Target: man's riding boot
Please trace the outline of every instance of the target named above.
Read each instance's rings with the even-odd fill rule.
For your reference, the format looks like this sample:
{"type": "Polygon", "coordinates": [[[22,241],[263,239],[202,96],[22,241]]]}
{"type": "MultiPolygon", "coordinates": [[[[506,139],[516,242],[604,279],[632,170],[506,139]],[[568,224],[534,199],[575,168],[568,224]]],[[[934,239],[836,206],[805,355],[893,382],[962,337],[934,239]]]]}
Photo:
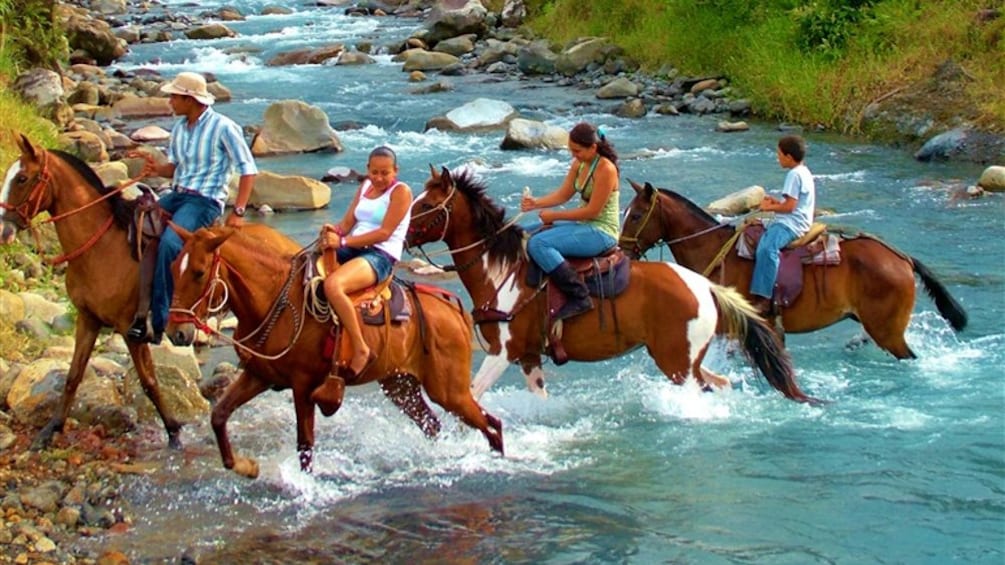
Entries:
{"type": "Polygon", "coordinates": [[[567,301],[552,318],[556,320],[561,320],[581,314],[592,309],[593,304],[589,296],[589,290],[573,267],[567,262],[562,262],[556,269],[549,274],[551,281],[566,295],[567,301]]]}
{"type": "Polygon", "coordinates": [[[147,318],[150,307],[153,280],[158,248],[159,238],[154,238],[148,244],[144,251],[140,264],[139,298],[134,320],[125,337],[132,342],[141,343],[160,343],[160,337],[156,335],[147,318]]]}

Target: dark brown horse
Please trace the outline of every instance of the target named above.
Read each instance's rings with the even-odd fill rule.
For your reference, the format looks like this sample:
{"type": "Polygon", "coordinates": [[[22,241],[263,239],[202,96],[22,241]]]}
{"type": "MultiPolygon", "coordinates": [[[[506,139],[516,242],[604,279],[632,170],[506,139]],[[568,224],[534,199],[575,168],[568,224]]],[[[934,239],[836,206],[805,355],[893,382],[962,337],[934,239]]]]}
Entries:
{"type": "MultiPolygon", "coordinates": [[[[593,311],[564,321],[563,340],[570,360],[595,361],[616,357],[644,345],[662,372],[677,384],[692,376],[700,383],[705,379],[700,365],[713,336],[719,333],[741,341],[745,352],[773,386],[789,398],[802,401],[811,400],[796,385],[790,360],[773,331],[756,315],[748,303],[732,290],[713,284],[696,273],[669,263],[632,263],[628,288],[614,299],[601,301],[606,326],[593,311]],[[618,331],[612,326],[616,316],[618,331]]],[[[543,393],[541,357],[547,348],[548,320],[546,294],[525,282],[529,262],[522,248],[524,229],[504,220],[504,211],[486,196],[485,187],[467,171],[455,176],[444,168],[440,173],[431,167],[431,176],[414,202],[407,244],[414,246],[441,240],[450,248],[461,280],[475,304],[474,317],[486,343],[487,357],[473,383],[477,395],[492,385],[510,363],[519,362],[530,389],[543,393]]]]}
{"type": "MultiPolygon", "coordinates": [[[[916,357],[905,341],[905,334],[915,301],[915,275],[919,276],[941,315],[958,331],[965,327],[967,320],[965,311],[928,269],[918,260],[871,236],[860,235],[841,241],[841,262],[836,265],[805,265],[803,290],[791,305],[781,310],[780,322],[785,332],[798,333],[814,331],[847,318],[858,320],[875,343],[899,359],[916,357]]],[[[636,193],[625,214],[620,244],[629,255],[638,257],[660,242],[668,244],[676,260],[688,268],[703,271],[729,242],[736,228],[719,222],[692,202],[676,192],[633,183],[636,193]]],[[[731,249],[721,263],[708,274],[710,278],[748,295],[754,261],[741,258],[731,249]]]]}
{"type": "MultiPolygon", "coordinates": [[[[315,406],[310,393],[323,382],[331,367],[331,360],[322,353],[333,326],[330,320],[320,321],[308,310],[314,294],[305,289],[303,276],[310,254],[301,251],[297,243],[268,226],[249,224],[237,230],[225,227],[180,233],[186,244],[172,267],[175,283],[171,317],[165,333],[176,344],[192,343],[197,323],[201,325],[209,309],[225,303],[239,321],[233,338],[244,369],[213,407],[211,421],[225,467],[247,477],[257,477],[258,467],[254,460],[234,455],[225,427],[233,411],[266,390],[292,388],[297,421],[297,443],[302,471],[310,471],[314,441],[315,406]]],[[[406,321],[363,326],[365,340],[379,357],[348,386],[378,381],[384,393],[430,437],[439,433],[439,421],[421,395],[420,386],[432,400],[484,434],[493,450],[503,453],[502,422],[481,408],[471,395],[472,332],[470,319],[456,298],[441,290],[430,288],[407,294],[413,316],[406,321]]]]}
{"type": "MultiPolygon", "coordinates": [[[[42,448],[48,445],[54,433],[62,430],[100,331],[104,327],[110,327],[123,336],[132,322],[138,299],[139,262],[132,256],[126,234],[132,213],[129,203],[112,190],[105,188],[91,168],[77,158],[59,151],[49,151],[33,145],[25,136],[18,139],[22,155],[7,171],[0,197],[0,220],[21,229],[27,228],[34,217],[42,212],[49,212],[64,254],[50,262],[67,262],[65,279],[67,293],[77,311],[74,352],[59,407],[51,419],[35,438],[33,448],[42,448]]],[[[155,376],[151,354],[148,345],[126,342],[143,389],[159,413],[167,432],[170,447],[180,448],[180,424],[165,411],[155,376]]]]}

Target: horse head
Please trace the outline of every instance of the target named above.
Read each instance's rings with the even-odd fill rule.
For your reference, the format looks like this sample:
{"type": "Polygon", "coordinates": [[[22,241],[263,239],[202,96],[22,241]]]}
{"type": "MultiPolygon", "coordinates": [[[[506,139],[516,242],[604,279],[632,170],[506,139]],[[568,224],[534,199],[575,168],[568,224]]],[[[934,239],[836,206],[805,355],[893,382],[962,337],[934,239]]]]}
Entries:
{"type": "Polygon", "coordinates": [[[638,259],[663,238],[660,216],[658,212],[658,201],[659,191],[648,182],[643,185],[629,179],[631,185],[636,193],[626,209],[624,215],[619,245],[626,254],[633,259],[638,259]]]}
{"type": "Polygon", "coordinates": [[[411,219],[406,237],[406,245],[410,248],[445,239],[454,203],[455,186],[451,172],[444,166],[440,172],[430,163],[430,178],[425,182],[423,193],[418,196],[413,203],[411,213],[411,219]]]}
{"type": "Polygon", "coordinates": [[[219,249],[237,231],[232,228],[204,228],[192,233],[176,225],[172,225],[185,244],[172,266],[172,274],[174,282],[174,291],[166,333],[174,345],[189,345],[194,342],[196,329],[207,330],[206,317],[222,309],[228,298],[227,285],[220,279],[222,260],[219,249]]]}
{"type": "Polygon", "coordinates": [[[21,153],[20,158],[11,165],[6,173],[0,193],[0,221],[3,225],[2,236],[4,243],[13,238],[14,228],[25,229],[34,216],[51,205],[51,194],[47,189],[52,176],[48,166],[48,154],[44,149],[35,146],[23,133],[17,140],[21,153]]]}

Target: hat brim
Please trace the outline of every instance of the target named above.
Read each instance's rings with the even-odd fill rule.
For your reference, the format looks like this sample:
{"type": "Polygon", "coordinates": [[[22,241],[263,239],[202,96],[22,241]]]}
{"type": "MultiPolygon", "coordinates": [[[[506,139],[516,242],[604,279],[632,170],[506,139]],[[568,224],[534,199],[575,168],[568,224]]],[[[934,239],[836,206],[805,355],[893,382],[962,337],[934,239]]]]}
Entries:
{"type": "Polygon", "coordinates": [[[191,97],[203,104],[209,106],[214,104],[215,99],[211,93],[195,93],[187,89],[179,88],[172,83],[167,83],[162,86],[160,90],[165,93],[170,94],[174,94],[191,97]]]}

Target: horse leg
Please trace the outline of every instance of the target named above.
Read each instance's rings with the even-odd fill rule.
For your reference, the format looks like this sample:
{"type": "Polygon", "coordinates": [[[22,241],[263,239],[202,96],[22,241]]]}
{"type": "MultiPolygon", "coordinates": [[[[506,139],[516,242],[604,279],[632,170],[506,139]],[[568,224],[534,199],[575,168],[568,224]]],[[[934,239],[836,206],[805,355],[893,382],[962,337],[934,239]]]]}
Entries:
{"type": "Polygon", "coordinates": [[[697,361],[693,370],[696,379],[707,391],[708,387],[715,389],[728,389],[732,388],[731,383],[727,378],[713,372],[702,366],[700,361],[697,361]]]}
{"type": "Polygon", "coordinates": [[[533,360],[521,359],[521,367],[526,382],[530,391],[534,394],[542,398],[547,398],[548,394],[545,388],[544,373],[541,367],[541,361],[539,356],[534,356],[533,360]]]}
{"type": "Polygon", "coordinates": [[[310,389],[306,390],[302,387],[295,387],[293,394],[297,423],[297,449],[301,471],[305,473],[312,473],[313,448],[315,441],[314,433],[315,427],[315,405],[310,399],[310,389]]]}
{"type": "Polygon", "coordinates": [[[38,450],[48,447],[55,432],[62,430],[74,401],[76,393],[93,350],[96,339],[101,328],[101,323],[87,311],[81,310],[78,314],[75,329],[75,345],[70,367],[66,379],[60,402],[51,419],[36,436],[32,442],[31,449],[38,450]]]}
{"type": "Polygon", "coordinates": [[[396,375],[384,379],[379,382],[381,388],[385,395],[422,430],[427,437],[435,437],[439,432],[441,428],[439,420],[422,396],[418,380],[413,375],[396,375]]]}
{"type": "Polygon", "coordinates": [[[181,449],[182,445],[179,437],[181,424],[167,413],[160,391],[149,346],[145,343],[138,343],[127,341],[127,346],[143,390],[156,409],[164,425],[168,435],[169,447],[173,449],[181,449]]]}
{"type": "Polygon", "coordinates": [[[687,347],[676,347],[671,338],[664,337],[658,346],[647,344],[647,350],[659,369],[674,383],[678,385],[683,384],[688,374],[693,374],[698,382],[703,383],[700,367],[702,355],[698,355],[696,359],[688,364],[687,360],[689,356],[687,347]]]}
{"type": "Polygon", "coordinates": [[[475,400],[470,390],[465,384],[463,378],[457,378],[443,386],[425,387],[427,393],[433,401],[460,418],[466,425],[480,430],[486,438],[493,450],[503,454],[504,450],[502,430],[502,424],[499,419],[485,411],[475,400]]]}
{"type": "Polygon", "coordinates": [[[226,424],[233,411],[270,387],[264,380],[252,375],[245,369],[231,385],[227,388],[214,407],[211,414],[211,424],[215,434],[222,459],[225,468],[230,469],[243,476],[250,478],[257,478],[259,470],[257,463],[252,459],[235,456],[226,431],[226,424]]]}
{"type": "Polygon", "coordinates": [[[862,318],[862,324],[865,330],[879,347],[889,352],[898,359],[912,359],[917,357],[908,345],[905,338],[905,334],[911,313],[882,318],[871,314],[862,318]]]}
{"type": "Polygon", "coordinates": [[[471,387],[472,392],[475,398],[480,398],[484,392],[496,382],[509,365],[509,361],[504,354],[498,355],[491,355],[487,354],[484,359],[475,376],[472,380],[471,387]]]}

